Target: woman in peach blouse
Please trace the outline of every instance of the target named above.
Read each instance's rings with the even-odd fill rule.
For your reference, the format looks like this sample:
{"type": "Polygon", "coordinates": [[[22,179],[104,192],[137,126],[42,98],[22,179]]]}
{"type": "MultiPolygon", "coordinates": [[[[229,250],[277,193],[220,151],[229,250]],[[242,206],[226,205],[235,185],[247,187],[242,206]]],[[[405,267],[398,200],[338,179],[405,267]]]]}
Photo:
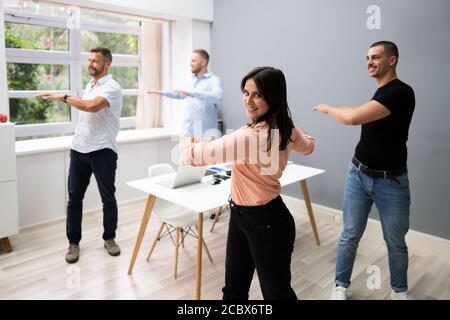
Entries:
{"type": "Polygon", "coordinates": [[[287,101],[286,81],[282,71],[271,67],[258,67],[249,72],[242,80],[243,104],[250,123],[232,133],[212,142],[196,142],[192,140],[184,145],[183,158],[185,164],[206,165],[217,163],[232,162],[232,174],[230,208],[231,213],[227,241],[225,283],[223,290],[223,300],[247,299],[254,271],[256,269],[264,299],[298,299],[291,286],[291,272],[290,267],[295,238],[295,224],[291,214],[285,205],[280,195],[281,188],[279,180],[287,164],[289,153],[294,151],[307,155],[314,150],[314,139],[306,134],[293,123],[287,101]]]}

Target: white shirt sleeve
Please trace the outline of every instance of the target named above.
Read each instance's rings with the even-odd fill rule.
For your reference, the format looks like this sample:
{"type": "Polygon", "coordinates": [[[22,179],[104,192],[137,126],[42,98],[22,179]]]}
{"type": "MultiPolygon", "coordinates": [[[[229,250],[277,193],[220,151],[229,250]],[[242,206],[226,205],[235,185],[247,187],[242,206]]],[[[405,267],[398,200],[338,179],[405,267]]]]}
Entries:
{"type": "Polygon", "coordinates": [[[103,86],[101,91],[99,95],[100,96],[104,97],[108,102],[110,107],[113,112],[117,112],[121,111],[122,107],[122,97],[123,99],[122,89],[119,84],[115,82],[111,82],[111,83],[106,84],[103,86]]]}

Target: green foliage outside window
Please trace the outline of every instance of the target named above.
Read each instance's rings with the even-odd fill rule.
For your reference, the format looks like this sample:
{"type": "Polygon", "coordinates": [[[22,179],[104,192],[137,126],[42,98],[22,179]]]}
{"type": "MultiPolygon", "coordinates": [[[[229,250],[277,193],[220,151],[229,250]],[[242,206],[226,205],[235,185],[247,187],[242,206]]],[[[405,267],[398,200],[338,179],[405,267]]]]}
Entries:
{"type": "MultiPolygon", "coordinates": [[[[47,122],[47,115],[53,104],[49,101],[30,99],[10,99],[10,119],[17,124],[21,124],[40,123],[47,122]]],[[[19,89],[22,90],[36,90],[39,85],[39,74],[38,69],[39,65],[31,64],[21,64],[7,63],[8,85],[9,90],[19,89]]],[[[36,47],[31,43],[14,35],[11,30],[11,26],[5,25],[5,44],[7,48],[36,49],[36,47]]]]}

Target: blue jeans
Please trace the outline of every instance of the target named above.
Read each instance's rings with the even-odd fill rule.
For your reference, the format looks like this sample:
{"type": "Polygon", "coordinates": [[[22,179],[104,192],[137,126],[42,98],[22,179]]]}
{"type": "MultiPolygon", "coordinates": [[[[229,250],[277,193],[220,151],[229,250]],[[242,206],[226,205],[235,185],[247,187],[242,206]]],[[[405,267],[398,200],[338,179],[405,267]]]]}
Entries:
{"type": "Polygon", "coordinates": [[[399,292],[407,291],[408,248],[404,239],[409,227],[410,191],[409,187],[408,172],[394,179],[372,178],[362,173],[351,163],[346,177],[344,195],[343,220],[344,224],[339,240],[336,263],[336,284],[347,288],[350,284],[351,275],[359,242],[364,232],[373,202],[378,208],[384,239],[387,245],[388,252],[391,286],[394,291],[399,292]]]}

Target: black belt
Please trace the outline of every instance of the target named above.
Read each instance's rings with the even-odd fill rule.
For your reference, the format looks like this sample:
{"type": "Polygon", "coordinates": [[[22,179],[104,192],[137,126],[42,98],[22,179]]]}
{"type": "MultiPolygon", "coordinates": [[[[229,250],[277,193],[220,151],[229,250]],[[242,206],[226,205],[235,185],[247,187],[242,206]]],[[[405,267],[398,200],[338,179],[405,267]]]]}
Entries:
{"type": "Polygon", "coordinates": [[[385,179],[394,178],[398,176],[402,175],[407,171],[406,168],[401,169],[397,170],[388,171],[378,170],[374,170],[369,168],[363,164],[357,159],[353,156],[352,162],[357,168],[358,170],[368,176],[375,178],[383,178],[385,179]]]}

